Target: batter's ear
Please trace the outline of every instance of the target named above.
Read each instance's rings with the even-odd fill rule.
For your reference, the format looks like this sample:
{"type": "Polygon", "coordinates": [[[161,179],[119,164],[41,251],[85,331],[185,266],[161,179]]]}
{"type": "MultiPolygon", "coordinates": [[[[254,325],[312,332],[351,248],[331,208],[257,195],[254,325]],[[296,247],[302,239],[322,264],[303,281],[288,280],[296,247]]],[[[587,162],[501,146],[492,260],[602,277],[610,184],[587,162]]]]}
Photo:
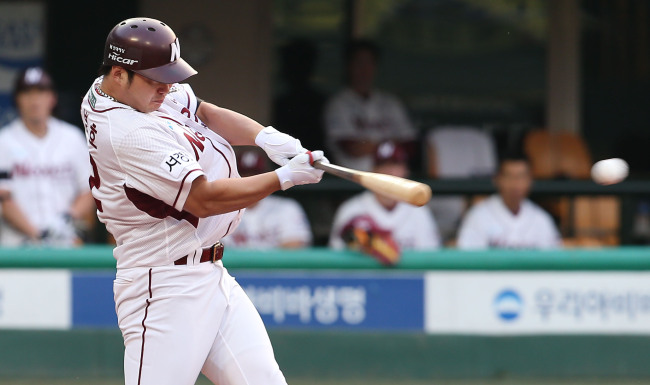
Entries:
{"type": "Polygon", "coordinates": [[[112,66],[112,67],[109,74],[109,78],[117,84],[128,83],[129,81],[128,71],[124,68],[120,66],[112,66]]]}

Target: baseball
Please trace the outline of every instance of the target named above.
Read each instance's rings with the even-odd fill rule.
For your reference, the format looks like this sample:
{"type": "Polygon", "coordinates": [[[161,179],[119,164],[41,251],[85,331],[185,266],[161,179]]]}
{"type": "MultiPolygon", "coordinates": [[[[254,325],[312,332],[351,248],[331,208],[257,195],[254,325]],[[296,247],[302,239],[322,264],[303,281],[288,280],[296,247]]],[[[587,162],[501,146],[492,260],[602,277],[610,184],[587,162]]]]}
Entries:
{"type": "Polygon", "coordinates": [[[618,158],[612,158],[599,161],[594,164],[591,170],[592,177],[595,182],[602,185],[610,185],[618,183],[624,180],[628,176],[629,166],[625,160],[618,158]]]}

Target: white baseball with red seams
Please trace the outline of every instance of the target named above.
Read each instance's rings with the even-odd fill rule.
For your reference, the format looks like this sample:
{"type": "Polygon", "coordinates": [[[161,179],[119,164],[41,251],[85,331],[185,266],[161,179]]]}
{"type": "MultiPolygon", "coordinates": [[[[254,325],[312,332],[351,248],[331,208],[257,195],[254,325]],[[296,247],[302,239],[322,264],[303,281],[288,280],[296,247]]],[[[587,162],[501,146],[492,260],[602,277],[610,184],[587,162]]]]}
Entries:
{"type": "Polygon", "coordinates": [[[200,263],[201,251],[234,230],[238,224],[243,210],[199,219],[183,209],[193,181],[202,174],[210,181],[227,178],[238,178],[234,152],[226,140],[205,126],[195,115],[199,103],[188,84],[174,84],[158,111],[142,113],[101,93],[101,76],[94,83],[84,98],[81,111],[86,133],[92,168],[90,186],[98,207],[98,216],[116,240],[117,273],[114,288],[118,319],[125,341],[125,384],[177,385],[194,384],[200,370],[216,384],[287,384],[276,362],[264,325],[249,299],[221,263],[200,263]],[[187,265],[176,266],[173,262],[187,255],[187,265]]]}

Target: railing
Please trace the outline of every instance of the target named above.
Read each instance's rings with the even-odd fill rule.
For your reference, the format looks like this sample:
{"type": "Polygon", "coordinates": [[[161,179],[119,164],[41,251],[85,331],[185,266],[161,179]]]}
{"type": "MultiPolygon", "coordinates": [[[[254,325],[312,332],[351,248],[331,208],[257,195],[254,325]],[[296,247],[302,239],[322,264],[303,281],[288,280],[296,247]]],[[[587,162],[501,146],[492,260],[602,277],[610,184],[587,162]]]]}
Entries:
{"type": "MultiPolygon", "coordinates": [[[[584,195],[615,195],[621,198],[620,222],[619,237],[621,244],[634,244],[640,240],[635,239],[632,231],[634,218],[636,210],[636,201],[640,198],[650,198],[650,180],[630,180],[611,186],[601,186],[590,180],[540,180],[533,183],[531,194],[532,198],[541,198],[584,195]]],[[[343,198],[362,191],[362,187],[351,182],[327,176],[318,184],[301,186],[289,190],[287,195],[298,199],[306,209],[315,198],[327,198],[334,197],[343,198]]],[[[465,195],[469,196],[491,194],[495,192],[495,186],[490,178],[452,179],[415,179],[429,185],[432,189],[434,196],[439,195],[465,195]]],[[[328,228],[322,229],[314,229],[318,239],[326,237],[328,228]]],[[[310,218],[314,223],[320,218],[310,218]]]]}
{"type": "MultiPolygon", "coordinates": [[[[300,250],[273,250],[269,251],[255,250],[227,249],[224,256],[224,265],[230,269],[327,269],[336,270],[367,269],[393,271],[398,270],[551,270],[561,271],[636,270],[650,270],[650,248],[642,247],[624,247],[620,248],[555,250],[551,251],[513,250],[463,251],[450,249],[427,252],[405,252],[399,265],[393,268],[384,267],[370,257],[351,251],[335,251],[324,248],[316,248],[300,250]]],[[[115,263],[110,246],[89,246],[81,248],[62,249],[26,248],[14,249],[0,248],[0,268],[26,268],[115,269],[115,263]]]]}

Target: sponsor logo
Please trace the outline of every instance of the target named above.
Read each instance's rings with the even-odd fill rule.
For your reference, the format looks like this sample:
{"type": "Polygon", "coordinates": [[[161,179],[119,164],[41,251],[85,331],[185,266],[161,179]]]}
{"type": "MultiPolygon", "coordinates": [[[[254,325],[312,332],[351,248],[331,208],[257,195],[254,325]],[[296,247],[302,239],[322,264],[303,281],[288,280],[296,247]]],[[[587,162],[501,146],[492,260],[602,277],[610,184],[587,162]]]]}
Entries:
{"type": "Polygon", "coordinates": [[[114,45],[110,44],[109,46],[111,50],[112,50],[119,53],[120,54],[125,53],[125,49],[120,47],[118,47],[114,45]]]}
{"type": "Polygon", "coordinates": [[[161,164],[162,168],[172,174],[173,178],[178,178],[184,168],[187,164],[191,162],[191,158],[186,153],[182,152],[175,152],[170,154],[169,154],[161,164]]]}
{"type": "Polygon", "coordinates": [[[494,301],[494,306],[497,316],[502,320],[508,322],[516,320],[520,315],[523,309],[523,301],[520,295],[515,291],[511,289],[505,289],[498,293],[494,301]]]}
{"type": "Polygon", "coordinates": [[[125,58],[122,57],[117,54],[113,53],[109,53],[108,55],[109,59],[116,61],[116,62],[128,65],[132,65],[139,62],[138,60],[125,58]]]}
{"type": "Polygon", "coordinates": [[[340,320],[349,325],[358,325],[366,319],[366,289],[361,286],[319,286],[311,287],[306,285],[294,287],[278,285],[267,287],[263,286],[247,285],[245,291],[262,316],[271,316],[274,322],[281,324],[289,317],[296,317],[300,324],[308,324],[314,321],[318,324],[330,325],[340,320]]]}
{"type": "Polygon", "coordinates": [[[558,318],[568,318],[576,320],[583,320],[594,319],[607,320],[613,318],[621,318],[632,320],[643,317],[647,319],[650,314],[650,292],[646,290],[610,290],[588,289],[568,289],[547,287],[538,289],[535,294],[535,305],[537,312],[542,320],[547,322],[558,318]]]}
{"type": "Polygon", "coordinates": [[[176,38],[174,42],[170,44],[171,48],[171,55],[170,62],[173,62],[180,58],[180,44],[178,38],[176,38]]]}
{"type": "Polygon", "coordinates": [[[98,132],[96,127],[97,127],[95,123],[92,123],[89,128],[88,135],[88,141],[90,145],[96,149],[97,149],[97,145],[95,143],[96,137],[98,132]]]}

